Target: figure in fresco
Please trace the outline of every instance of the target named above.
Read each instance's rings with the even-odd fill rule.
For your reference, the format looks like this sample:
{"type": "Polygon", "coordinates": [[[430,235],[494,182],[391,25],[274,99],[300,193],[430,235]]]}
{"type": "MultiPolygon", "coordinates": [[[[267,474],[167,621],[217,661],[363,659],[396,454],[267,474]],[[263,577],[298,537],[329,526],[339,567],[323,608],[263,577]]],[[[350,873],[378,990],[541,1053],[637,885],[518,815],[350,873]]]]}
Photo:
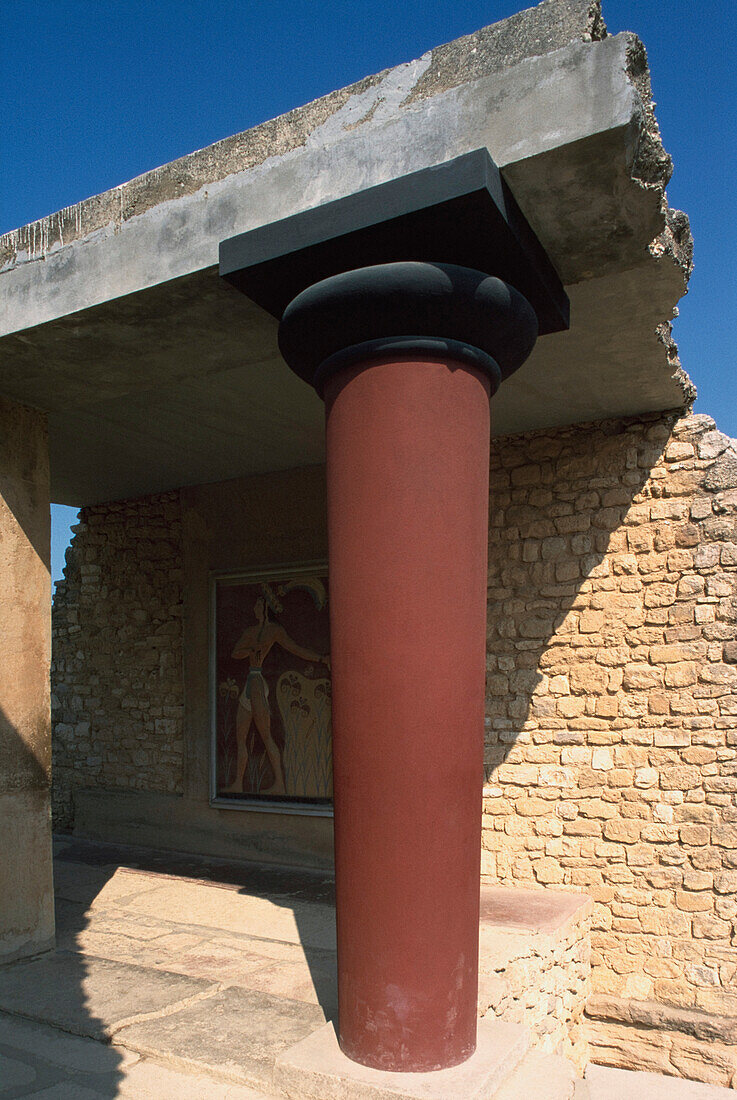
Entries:
{"type": "Polygon", "coordinates": [[[324,664],[330,670],[330,658],[297,644],[280,624],[269,619],[269,610],[278,615],[282,607],[267,584],[262,584],[263,595],[256,600],[254,607],[256,623],[246,628],[232,652],[232,658],[249,661],[245,684],[239,698],[236,721],[236,741],[237,749],[236,774],[233,782],[220,793],[243,793],[244,778],[248,761],[248,736],[253,723],[262,741],[274,775],[274,784],[258,793],[269,795],[286,794],[283,766],[278,748],[272,736],[268,685],[263,674],[263,663],[274,645],[279,645],[288,652],[302,659],[324,664]]]}

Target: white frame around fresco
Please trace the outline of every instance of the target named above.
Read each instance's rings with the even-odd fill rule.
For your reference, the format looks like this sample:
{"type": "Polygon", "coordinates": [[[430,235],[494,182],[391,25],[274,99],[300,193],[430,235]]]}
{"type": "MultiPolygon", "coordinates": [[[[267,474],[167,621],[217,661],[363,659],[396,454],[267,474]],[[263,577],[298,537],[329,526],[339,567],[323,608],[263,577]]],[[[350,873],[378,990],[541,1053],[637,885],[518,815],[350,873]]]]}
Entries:
{"type": "Polygon", "coordinates": [[[328,568],[326,560],[258,568],[240,571],[212,572],[209,577],[209,626],[208,635],[209,657],[208,663],[210,774],[210,805],[218,809],[232,809],[253,812],[332,817],[334,811],[332,805],[293,801],[269,802],[256,796],[251,797],[231,798],[217,794],[217,685],[216,666],[217,658],[216,643],[217,633],[216,610],[216,595],[219,584],[248,584],[275,581],[288,577],[315,575],[327,576],[328,568]]]}

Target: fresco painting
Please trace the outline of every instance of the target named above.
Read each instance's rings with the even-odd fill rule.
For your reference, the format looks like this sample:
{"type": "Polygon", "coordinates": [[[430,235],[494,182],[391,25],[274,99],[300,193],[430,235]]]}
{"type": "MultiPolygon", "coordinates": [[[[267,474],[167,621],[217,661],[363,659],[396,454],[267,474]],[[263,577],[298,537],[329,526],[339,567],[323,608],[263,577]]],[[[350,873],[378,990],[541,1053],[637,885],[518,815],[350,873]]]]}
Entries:
{"type": "Polygon", "coordinates": [[[325,571],[295,572],[216,578],[214,592],[214,705],[215,797],[233,802],[286,802],[328,804],[332,801],[332,734],[327,577],[325,571]]]}

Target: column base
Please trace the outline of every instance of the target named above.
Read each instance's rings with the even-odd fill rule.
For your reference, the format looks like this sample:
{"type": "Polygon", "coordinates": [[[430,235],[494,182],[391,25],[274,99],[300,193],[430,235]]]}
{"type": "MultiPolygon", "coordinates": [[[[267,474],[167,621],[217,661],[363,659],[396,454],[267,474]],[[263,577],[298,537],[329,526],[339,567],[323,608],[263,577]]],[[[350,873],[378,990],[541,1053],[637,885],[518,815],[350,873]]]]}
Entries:
{"type": "Polygon", "coordinates": [[[0,827],[4,848],[0,875],[0,966],[52,950],[55,946],[54,923],[54,904],[51,853],[49,800],[47,791],[0,792],[0,827]]]}
{"type": "Polygon", "coordinates": [[[518,1065],[529,1049],[529,1034],[525,1028],[493,1018],[479,1019],[477,1049],[469,1059],[458,1066],[430,1072],[391,1072],[373,1069],[352,1061],[340,1050],[334,1025],[329,1023],[280,1055],[275,1065],[274,1082],[284,1095],[299,1097],[303,1100],[446,1100],[450,1097],[461,1097],[465,1100],[489,1100],[518,1065]]]}

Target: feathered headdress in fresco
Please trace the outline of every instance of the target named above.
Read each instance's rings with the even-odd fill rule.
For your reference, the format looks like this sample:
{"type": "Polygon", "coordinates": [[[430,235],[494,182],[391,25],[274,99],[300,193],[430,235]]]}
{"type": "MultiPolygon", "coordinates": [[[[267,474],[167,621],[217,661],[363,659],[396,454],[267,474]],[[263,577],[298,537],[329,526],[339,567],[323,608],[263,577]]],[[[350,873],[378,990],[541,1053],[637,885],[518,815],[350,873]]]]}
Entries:
{"type": "Polygon", "coordinates": [[[268,583],[262,582],[260,586],[263,596],[267,606],[274,614],[280,614],[283,610],[283,606],[276,596],[268,583]]]}
{"type": "Polygon", "coordinates": [[[322,610],[326,605],[327,601],[327,593],[323,583],[318,577],[304,577],[300,578],[293,578],[278,587],[279,596],[284,596],[291,591],[298,590],[302,590],[308,592],[312,598],[315,605],[318,610],[322,610]]]}

